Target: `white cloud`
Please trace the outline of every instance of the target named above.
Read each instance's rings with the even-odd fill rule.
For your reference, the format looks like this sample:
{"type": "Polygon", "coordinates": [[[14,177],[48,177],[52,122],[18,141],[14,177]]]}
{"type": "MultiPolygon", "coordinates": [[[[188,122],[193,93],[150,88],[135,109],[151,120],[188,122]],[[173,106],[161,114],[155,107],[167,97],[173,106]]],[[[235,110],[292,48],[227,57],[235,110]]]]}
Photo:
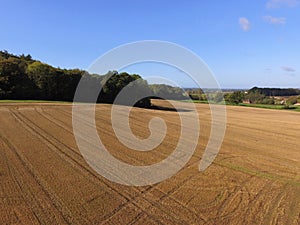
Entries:
{"type": "Polygon", "coordinates": [[[265,16],[263,17],[265,21],[271,24],[280,25],[284,25],[286,22],[286,18],[284,17],[275,17],[269,16],[265,16]]]}
{"type": "Polygon", "coordinates": [[[282,66],[281,68],[286,72],[295,72],[297,71],[293,68],[288,66],[282,66]]]}
{"type": "Polygon", "coordinates": [[[299,0],[269,0],[266,4],[266,8],[269,9],[284,7],[291,7],[289,8],[295,7],[299,4],[299,0]]]}
{"type": "Polygon", "coordinates": [[[251,25],[248,19],[244,17],[240,17],[242,18],[239,18],[239,23],[241,27],[244,31],[249,31],[251,26],[251,25]]]}

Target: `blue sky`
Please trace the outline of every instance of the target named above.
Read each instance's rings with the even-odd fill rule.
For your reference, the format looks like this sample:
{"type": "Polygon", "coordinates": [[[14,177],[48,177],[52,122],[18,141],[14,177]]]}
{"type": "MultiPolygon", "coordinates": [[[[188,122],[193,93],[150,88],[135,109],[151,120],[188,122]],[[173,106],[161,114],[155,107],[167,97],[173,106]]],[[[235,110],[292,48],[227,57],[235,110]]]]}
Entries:
{"type": "MultiPolygon", "coordinates": [[[[143,40],[161,40],[173,42],[183,46],[193,51],[203,59],[214,73],[222,88],[249,88],[253,86],[296,87],[300,88],[300,28],[300,0],[234,0],[230,1],[212,0],[208,1],[200,0],[133,0],[65,1],[21,1],[12,0],[1,2],[0,27],[1,27],[0,48],[16,54],[30,54],[35,58],[57,67],[87,69],[94,60],[111,49],[125,43],[143,40]]],[[[129,72],[145,75],[149,73],[160,73],[185,87],[194,85],[186,76],[175,69],[152,65],[127,67],[129,72]]]]}

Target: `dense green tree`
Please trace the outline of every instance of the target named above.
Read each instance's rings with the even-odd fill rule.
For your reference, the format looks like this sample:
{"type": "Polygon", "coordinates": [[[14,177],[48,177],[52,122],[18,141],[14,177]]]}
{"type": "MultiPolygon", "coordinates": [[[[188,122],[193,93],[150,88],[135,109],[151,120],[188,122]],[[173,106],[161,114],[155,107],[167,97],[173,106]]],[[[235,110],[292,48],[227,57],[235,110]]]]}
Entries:
{"type": "Polygon", "coordinates": [[[108,72],[108,74],[104,76],[100,77],[101,82],[103,87],[98,99],[99,102],[103,102],[110,103],[114,102],[117,96],[124,87],[128,87],[128,92],[131,95],[126,96],[122,96],[122,100],[121,104],[129,104],[129,102],[136,102],[135,106],[146,107],[150,107],[151,103],[149,98],[138,99],[137,96],[143,94],[149,97],[152,93],[146,81],[142,79],[139,75],[135,74],[134,75],[130,75],[124,72],[119,74],[115,71],[111,71],[113,72],[108,72]],[[108,79],[108,75],[110,78],[108,79]]]}
{"type": "MultiPolygon", "coordinates": [[[[148,97],[144,99],[138,99],[141,93],[147,96],[153,95],[146,81],[136,74],[130,75],[127,73],[123,73],[119,74],[115,71],[109,72],[105,75],[101,76],[97,74],[90,74],[85,71],[77,69],[66,70],[66,69],[55,68],[39,61],[33,60],[30,55],[24,55],[16,56],[11,54],[6,51],[0,51],[0,99],[28,99],[47,100],[68,101],[72,101],[80,79],[88,85],[88,91],[97,91],[102,84],[103,88],[98,98],[98,102],[103,102],[112,103],[123,88],[127,86],[130,91],[131,89],[131,97],[137,106],[150,107],[150,100],[148,97]],[[111,75],[110,79],[107,78],[111,75]]],[[[83,101],[91,101],[91,99],[83,99],[83,101]]]]}
{"type": "Polygon", "coordinates": [[[153,98],[162,98],[174,100],[182,100],[187,99],[187,95],[185,92],[185,91],[178,87],[173,87],[169,85],[163,84],[151,84],[153,85],[149,85],[153,93],[153,98]]]}
{"type": "Polygon", "coordinates": [[[293,96],[291,97],[286,100],[286,103],[290,105],[294,105],[294,104],[298,103],[299,96],[293,96]]]}
{"type": "Polygon", "coordinates": [[[3,99],[9,98],[12,99],[24,99],[31,98],[34,94],[34,90],[35,86],[33,82],[28,78],[25,71],[26,69],[26,63],[21,60],[17,58],[12,58],[10,57],[7,59],[0,60],[0,98],[3,99]]]}
{"type": "Polygon", "coordinates": [[[213,98],[212,98],[214,102],[219,103],[225,102],[224,101],[224,94],[222,92],[218,92],[214,94],[213,98]]]}
{"type": "Polygon", "coordinates": [[[243,102],[244,97],[245,97],[243,92],[241,91],[236,91],[232,93],[228,93],[223,97],[225,97],[225,101],[232,104],[238,104],[243,102]]]}
{"type": "Polygon", "coordinates": [[[262,103],[262,101],[267,97],[263,94],[262,94],[258,91],[251,91],[244,97],[249,100],[250,103],[258,104],[262,103]]]}
{"type": "Polygon", "coordinates": [[[46,100],[55,100],[55,94],[57,86],[55,81],[57,75],[55,69],[49,65],[37,61],[32,63],[27,67],[27,72],[28,76],[36,85],[38,89],[37,92],[38,96],[36,97],[46,100]]]}

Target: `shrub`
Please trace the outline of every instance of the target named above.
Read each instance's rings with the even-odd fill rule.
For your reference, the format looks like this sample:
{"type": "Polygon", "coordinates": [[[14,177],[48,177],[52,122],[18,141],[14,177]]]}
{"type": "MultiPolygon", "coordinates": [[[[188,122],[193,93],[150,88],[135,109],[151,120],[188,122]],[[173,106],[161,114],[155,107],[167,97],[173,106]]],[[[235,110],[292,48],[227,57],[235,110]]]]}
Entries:
{"type": "Polygon", "coordinates": [[[274,98],[264,98],[261,102],[261,104],[264,104],[271,105],[275,104],[275,102],[274,98]]]}
{"type": "Polygon", "coordinates": [[[288,98],[286,102],[288,103],[286,104],[292,105],[296,104],[298,102],[298,98],[300,97],[296,96],[293,96],[289,98],[288,98]]]}

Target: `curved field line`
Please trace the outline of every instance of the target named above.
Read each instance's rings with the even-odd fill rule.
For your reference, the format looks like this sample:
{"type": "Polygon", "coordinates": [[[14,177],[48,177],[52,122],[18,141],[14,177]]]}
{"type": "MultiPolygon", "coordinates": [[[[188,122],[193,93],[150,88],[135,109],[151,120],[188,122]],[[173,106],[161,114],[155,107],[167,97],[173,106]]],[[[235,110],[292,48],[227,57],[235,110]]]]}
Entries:
{"type": "MultiPolygon", "coordinates": [[[[38,223],[42,224],[42,222],[39,218],[36,212],[35,213],[36,210],[41,208],[41,205],[37,206],[33,203],[36,203],[36,201],[33,201],[33,196],[31,195],[32,196],[25,195],[24,190],[25,188],[22,184],[21,186],[20,178],[18,179],[19,175],[18,177],[15,167],[12,166],[10,161],[7,156],[7,153],[4,152],[4,148],[0,151],[0,155],[1,157],[5,162],[7,168],[8,174],[15,186],[11,187],[12,188],[16,189],[16,190],[20,195],[27,207],[30,211],[34,217],[38,222],[38,223]],[[29,205],[29,202],[30,202],[35,205],[29,205]]],[[[10,148],[5,141],[2,135],[0,133],[0,140],[2,140],[3,146],[4,144],[7,148],[7,149],[11,150],[10,148]]]]}
{"type": "MultiPolygon", "coordinates": [[[[137,204],[136,205],[135,200],[150,191],[156,186],[159,184],[156,184],[149,187],[143,191],[140,191],[140,193],[131,199],[123,205],[122,204],[122,208],[120,208],[117,209],[110,213],[110,216],[112,216],[117,212],[127,205],[131,203],[133,204],[140,209],[145,213],[147,212],[147,209],[144,209],[137,204]]],[[[47,113],[49,115],[43,115],[45,113],[44,110],[42,109],[37,109],[37,111],[45,117],[52,122],[56,124],[68,132],[72,134],[74,133],[61,121],[57,121],[57,119],[53,117],[52,116],[51,114],[47,113]]],[[[148,199],[142,198],[149,203],[154,207],[159,206],[158,204],[154,204],[154,202],[148,200],[148,199]]],[[[184,207],[191,212],[195,214],[197,214],[196,212],[192,210],[187,208],[181,204],[182,203],[176,202],[179,204],[183,207],[184,207]]],[[[177,215],[173,215],[173,217],[175,220],[175,216],[177,215]]],[[[107,220],[111,218],[109,217],[105,219],[107,220]]],[[[153,219],[148,213],[147,215],[149,216],[153,219]]],[[[193,163],[196,164],[198,164],[198,162],[193,163]]],[[[172,217],[169,213],[167,214],[172,217]]],[[[85,122],[87,123],[86,120],[85,122]]]]}
{"type": "Polygon", "coordinates": [[[93,183],[97,184],[100,182],[101,184],[105,184],[108,188],[119,194],[126,199],[129,200],[128,198],[120,193],[115,189],[107,184],[96,174],[90,169],[82,164],[80,161],[84,162],[82,156],[77,152],[73,149],[61,142],[57,139],[51,135],[47,133],[37,125],[29,119],[23,115],[19,114],[21,113],[16,113],[12,112],[15,117],[22,125],[22,126],[32,134],[37,137],[44,143],[52,150],[58,153],[59,156],[66,161],[70,163],[71,166],[78,171],[82,173],[84,172],[89,175],[88,177],[93,179],[88,179],[93,183]],[[56,144],[62,145],[63,146],[72,153],[76,153],[74,155],[80,158],[77,158],[69,154],[59,148],[56,144]]]}
{"type": "MultiPolygon", "coordinates": [[[[96,183],[101,182],[99,183],[104,183],[108,188],[112,190],[116,193],[120,195],[127,200],[126,201],[126,202],[121,204],[119,207],[115,208],[112,212],[106,215],[101,219],[105,220],[112,216],[117,212],[127,205],[131,202],[134,202],[135,198],[131,199],[130,199],[119,191],[107,184],[91,171],[87,168],[82,165],[82,164],[72,157],[59,149],[56,145],[51,142],[47,136],[46,138],[43,134],[44,131],[40,128],[38,128],[39,132],[38,132],[33,128],[29,125],[31,123],[36,126],[38,127],[37,125],[33,124],[33,122],[29,120],[29,119],[22,115],[20,116],[26,119],[24,120],[28,120],[27,123],[21,119],[18,115],[15,115],[18,120],[24,125],[28,127],[27,128],[30,132],[36,136],[38,136],[43,142],[47,141],[47,146],[56,151],[58,150],[59,152],[63,153],[63,158],[77,168],[81,168],[81,170],[77,170],[83,173],[82,169],[87,172],[88,172],[89,175],[93,175],[91,176],[96,179],[96,183]],[[42,138],[39,137],[41,136],[42,138]]],[[[93,178],[92,182],[95,183],[95,181],[93,178]]],[[[143,212],[144,210],[138,206],[143,212]]],[[[56,142],[60,142],[57,139],[56,142]]],[[[67,148],[69,148],[68,145],[67,148]]],[[[147,188],[146,191],[148,190],[147,188]]]]}
{"type": "MultiPolygon", "coordinates": [[[[287,223],[290,224],[300,224],[300,206],[299,201],[300,203],[300,198],[299,194],[296,196],[292,196],[294,197],[293,200],[292,204],[290,204],[289,209],[290,207],[290,211],[288,215],[288,219],[287,223]]],[[[294,178],[297,180],[299,180],[300,176],[300,174],[299,174],[294,178]]],[[[297,190],[300,191],[300,189],[297,190]]]]}
{"type": "MultiPolygon", "coordinates": [[[[193,178],[198,176],[199,174],[198,172],[187,177],[170,190],[167,192],[161,192],[164,193],[159,199],[158,201],[155,201],[148,198],[142,198],[149,203],[150,203],[150,206],[146,208],[146,211],[152,206],[162,210],[163,211],[164,211],[161,206],[158,202],[160,202],[164,200],[166,198],[170,198],[184,209],[190,212],[198,217],[202,222],[206,222],[206,218],[200,217],[198,212],[192,208],[189,208],[184,205],[176,199],[171,196],[176,190],[187,183],[187,182],[193,178]]],[[[197,161],[192,164],[185,167],[184,169],[198,165],[198,161],[197,161]]],[[[172,213],[172,217],[176,219],[177,219],[177,215],[176,215],[172,213]]],[[[170,213],[166,212],[167,214],[171,216],[170,213]]],[[[160,184],[156,184],[157,187],[160,184]]],[[[134,204],[138,206],[135,202],[134,204]]]]}
{"type": "MultiPolygon", "coordinates": [[[[275,182],[273,181],[270,181],[266,182],[264,186],[261,188],[260,189],[254,197],[252,200],[251,198],[247,206],[247,210],[245,211],[244,215],[248,216],[250,215],[250,211],[253,206],[255,206],[256,200],[258,200],[262,195],[264,190],[268,189],[269,186],[275,182]]],[[[244,216],[243,224],[246,224],[246,219],[244,216]]],[[[248,191],[249,193],[249,190],[248,191]]]]}
{"type": "Polygon", "coordinates": [[[278,217],[279,216],[275,213],[283,199],[285,195],[287,195],[288,192],[285,191],[288,187],[287,183],[286,185],[285,183],[283,191],[279,192],[277,196],[275,197],[273,202],[274,202],[273,206],[266,215],[264,219],[264,223],[272,223],[270,222],[277,224],[278,222],[276,221],[278,217]]]}
{"type": "MultiPolygon", "coordinates": [[[[23,166],[32,177],[35,182],[45,194],[49,199],[50,201],[62,216],[66,223],[67,224],[72,224],[72,222],[76,222],[72,217],[70,212],[65,206],[63,203],[48,186],[46,182],[41,178],[28,161],[19,151],[17,151],[13,144],[8,141],[5,137],[1,136],[1,138],[4,142],[15,155],[18,160],[20,161],[23,166]]],[[[31,188],[26,186],[27,191],[31,194],[30,201],[32,203],[38,202],[39,206],[35,206],[35,208],[43,208],[42,203],[38,201],[38,198],[34,197],[36,193],[31,193],[31,188]]],[[[24,190],[25,186],[20,184],[17,179],[15,181],[21,190],[24,190]]],[[[47,217],[47,213],[46,212],[43,216],[47,217]]],[[[16,171],[13,175],[17,175],[16,171]]],[[[43,222],[40,220],[39,218],[39,222],[43,222]]]]}
{"type": "MultiPolygon", "coordinates": [[[[247,194],[243,192],[242,194],[238,191],[242,191],[242,188],[244,187],[239,187],[234,190],[235,194],[231,194],[231,195],[230,199],[232,200],[227,199],[227,203],[225,203],[226,206],[232,201],[238,196],[240,197],[239,204],[236,204],[238,205],[243,201],[244,195],[245,194],[247,194]]],[[[234,214],[237,211],[238,207],[238,206],[235,207],[235,208],[230,211],[232,212],[225,214],[227,215],[222,215],[222,214],[218,216],[218,219],[222,220],[222,218],[227,218],[234,214]]],[[[263,190],[261,189],[258,194],[258,196],[257,194],[254,200],[250,200],[249,201],[249,206],[247,210],[248,213],[250,208],[252,207],[250,206],[255,204],[255,199],[258,199],[260,194],[262,194],[263,190]]],[[[172,192],[175,192],[179,186],[178,186],[176,187],[175,187],[164,196],[160,201],[167,197],[169,197],[172,192]]],[[[159,208],[159,205],[147,200],[151,205],[159,208]]],[[[63,112],[62,113],[69,117],[70,115],[70,113],[68,113],[63,110],[62,109],[63,112]]],[[[65,126],[63,127],[68,129],[69,133],[70,132],[72,132],[70,129],[65,126]]],[[[140,196],[141,195],[138,195],[138,196],[130,201],[131,202],[135,201],[133,200],[140,196]]],[[[226,165],[218,165],[220,166],[228,168],[226,165]]],[[[197,213],[194,210],[190,209],[193,213],[197,213]]],[[[181,185],[184,185],[185,182],[182,182],[181,185]]],[[[250,195],[248,192],[248,195],[249,199],[250,199],[250,195]]],[[[51,118],[51,114],[48,114],[48,116],[50,116],[51,118]]],[[[187,180],[186,178],[186,182],[190,179],[188,178],[187,180]]],[[[149,192],[151,189],[153,188],[149,188],[149,192]]],[[[54,122],[53,119],[52,117],[52,122],[54,122]]],[[[229,168],[230,169],[234,170],[233,168],[229,168]]],[[[45,112],[43,113],[47,113],[49,112],[45,112]]],[[[245,171],[241,171],[239,172],[243,172],[245,171]]],[[[177,203],[181,204],[180,202],[177,203]]],[[[62,125],[61,122],[60,125],[62,125]]],[[[217,165],[219,164],[217,163],[216,163],[217,165]]],[[[251,179],[250,177],[249,181],[251,179]]],[[[49,117],[47,118],[50,119],[49,117]]],[[[58,126],[57,122],[56,123],[58,126]]]]}
{"type": "MultiPolygon", "coordinates": [[[[242,201],[243,196],[241,195],[243,194],[242,190],[247,184],[254,176],[250,176],[250,177],[244,180],[240,185],[235,188],[230,192],[227,188],[227,190],[229,194],[226,200],[222,203],[220,207],[218,208],[216,218],[214,219],[221,219],[228,218],[229,216],[234,214],[234,212],[236,212],[239,206],[242,201]],[[231,211],[224,214],[224,212],[228,206],[237,196],[240,196],[239,204],[236,205],[231,211]]],[[[247,193],[248,195],[249,197],[249,193],[247,193]]]]}
{"type": "MultiPolygon", "coordinates": [[[[51,121],[67,131],[73,135],[74,135],[73,130],[71,129],[62,124],[66,124],[64,122],[58,119],[53,117],[52,115],[41,108],[36,111],[38,112],[43,116],[50,121],[51,121]],[[47,114],[47,116],[45,115],[43,114],[47,114]]],[[[92,125],[84,118],[86,117],[81,117],[81,121],[86,125],[90,127],[92,127],[92,125]]],[[[160,151],[157,151],[156,154],[160,155],[165,158],[168,157],[168,154],[165,153],[160,151]]],[[[63,110],[59,110],[61,113],[62,111],[64,115],[70,118],[71,118],[70,113],[68,113],[63,110]]],[[[98,116],[99,116],[99,113],[96,112],[96,118],[97,119],[99,120],[101,117],[97,117],[98,116]]],[[[111,134],[109,131],[101,130],[101,132],[108,133],[106,134],[111,134]]],[[[143,162],[142,160],[134,159],[131,159],[136,161],[134,162],[143,162]]],[[[104,121],[106,120],[102,118],[103,122],[104,121]]],[[[172,123],[175,124],[177,123],[172,123]]]]}

